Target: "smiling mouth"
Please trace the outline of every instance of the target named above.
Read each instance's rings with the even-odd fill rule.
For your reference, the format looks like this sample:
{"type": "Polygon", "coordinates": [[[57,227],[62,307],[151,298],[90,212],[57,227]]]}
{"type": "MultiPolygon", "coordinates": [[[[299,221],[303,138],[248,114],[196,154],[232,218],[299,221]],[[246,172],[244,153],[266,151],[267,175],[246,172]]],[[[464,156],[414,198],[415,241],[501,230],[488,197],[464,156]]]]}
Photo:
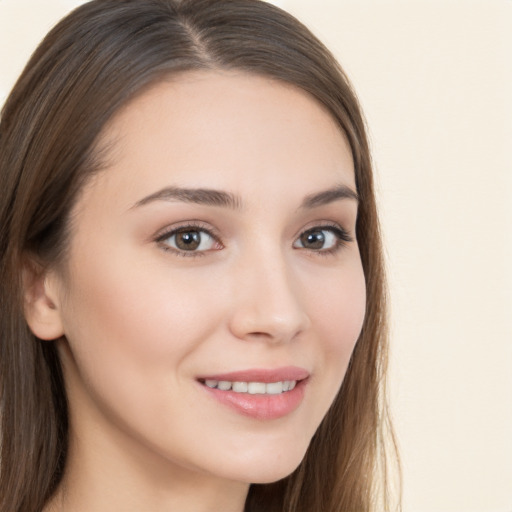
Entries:
{"type": "Polygon", "coordinates": [[[287,416],[297,409],[303,401],[306,387],[309,379],[305,378],[300,380],[290,380],[270,382],[250,381],[233,381],[210,379],[199,379],[202,388],[213,398],[220,403],[243,415],[259,420],[273,420],[287,416]]]}
{"type": "Polygon", "coordinates": [[[297,384],[298,381],[294,380],[288,380],[268,383],[260,382],[228,381],[224,380],[203,379],[199,381],[210,389],[217,389],[221,391],[232,391],[236,393],[245,393],[251,395],[279,395],[293,390],[297,384]]]}
{"type": "Polygon", "coordinates": [[[273,420],[287,416],[297,409],[303,401],[305,394],[305,390],[310,379],[310,372],[303,368],[295,366],[287,366],[289,367],[250,369],[219,374],[203,375],[197,378],[198,382],[211,398],[241,414],[259,420],[273,420]]]}

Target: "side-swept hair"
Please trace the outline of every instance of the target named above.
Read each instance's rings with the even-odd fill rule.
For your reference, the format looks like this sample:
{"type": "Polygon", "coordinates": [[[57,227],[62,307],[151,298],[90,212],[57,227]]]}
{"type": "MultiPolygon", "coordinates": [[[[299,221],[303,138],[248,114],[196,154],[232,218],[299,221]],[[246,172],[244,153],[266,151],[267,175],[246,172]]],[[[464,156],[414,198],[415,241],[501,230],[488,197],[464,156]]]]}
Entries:
{"type": "Polygon", "coordinates": [[[340,392],[312,440],[304,460],[291,475],[276,483],[251,485],[245,512],[366,512],[373,510],[379,494],[379,511],[387,510],[384,432],[388,424],[384,382],[387,358],[386,301],[382,253],[365,125],[358,102],[345,75],[329,51],[295,18],[270,4],[256,0],[94,0],[76,9],[50,32],[32,56],[3,108],[0,123],[0,391],[1,423],[0,512],[39,512],[55,491],[64,473],[68,439],[67,403],[61,367],[54,343],[36,339],[27,326],[23,311],[22,269],[28,257],[50,267],[66,257],[70,211],[83,184],[95,172],[101,172],[101,156],[94,145],[108,120],[124,105],[151,85],[172,74],[199,69],[235,69],[285,82],[306,91],[328,110],[348,139],[354,160],[356,188],[360,199],[356,232],[367,286],[366,318],[340,392]]]}

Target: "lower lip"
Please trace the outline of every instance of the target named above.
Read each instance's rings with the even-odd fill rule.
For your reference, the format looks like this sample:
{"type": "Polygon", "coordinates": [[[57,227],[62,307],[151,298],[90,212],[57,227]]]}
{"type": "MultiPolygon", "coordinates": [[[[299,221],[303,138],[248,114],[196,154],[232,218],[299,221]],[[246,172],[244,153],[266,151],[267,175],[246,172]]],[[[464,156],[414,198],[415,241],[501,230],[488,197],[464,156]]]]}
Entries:
{"type": "Polygon", "coordinates": [[[249,417],[261,420],[271,420],[281,418],[295,411],[300,405],[304,397],[306,383],[307,379],[298,382],[293,390],[274,395],[268,394],[259,394],[239,393],[232,391],[223,391],[216,388],[210,388],[203,384],[201,384],[205,391],[221,403],[226,405],[241,414],[249,417]]]}

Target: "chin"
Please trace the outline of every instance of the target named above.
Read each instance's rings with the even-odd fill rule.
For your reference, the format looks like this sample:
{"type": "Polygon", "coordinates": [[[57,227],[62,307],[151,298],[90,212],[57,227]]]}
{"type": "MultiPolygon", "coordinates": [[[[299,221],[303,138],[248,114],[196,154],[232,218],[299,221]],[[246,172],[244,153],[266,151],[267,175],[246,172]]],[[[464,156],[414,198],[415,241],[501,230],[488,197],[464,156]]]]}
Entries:
{"type": "Polygon", "coordinates": [[[276,482],[285,478],[295,471],[302,461],[304,457],[304,452],[297,454],[291,454],[287,456],[282,454],[278,455],[271,455],[262,460],[255,461],[245,460],[243,465],[239,465],[238,471],[235,470],[231,476],[236,480],[250,484],[267,484],[276,482]]]}

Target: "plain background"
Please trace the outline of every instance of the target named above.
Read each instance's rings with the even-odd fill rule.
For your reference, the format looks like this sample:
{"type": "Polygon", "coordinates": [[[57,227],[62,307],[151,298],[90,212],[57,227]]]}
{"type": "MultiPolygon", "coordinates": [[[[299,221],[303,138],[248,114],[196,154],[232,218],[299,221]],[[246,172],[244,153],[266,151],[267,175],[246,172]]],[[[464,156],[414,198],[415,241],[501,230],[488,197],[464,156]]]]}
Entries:
{"type": "MultiPolygon", "coordinates": [[[[392,317],[391,398],[404,468],[404,512],[512,512],[512,7],[512,0],[283,0],[274,2],[297,16],[317,34],[337,56],[355,86],[368,119],[388,261],[392,317]]],[[[0,105],[36,44],[53,24],[81,1],[49,0],[0,0],[0,105]]]]}

